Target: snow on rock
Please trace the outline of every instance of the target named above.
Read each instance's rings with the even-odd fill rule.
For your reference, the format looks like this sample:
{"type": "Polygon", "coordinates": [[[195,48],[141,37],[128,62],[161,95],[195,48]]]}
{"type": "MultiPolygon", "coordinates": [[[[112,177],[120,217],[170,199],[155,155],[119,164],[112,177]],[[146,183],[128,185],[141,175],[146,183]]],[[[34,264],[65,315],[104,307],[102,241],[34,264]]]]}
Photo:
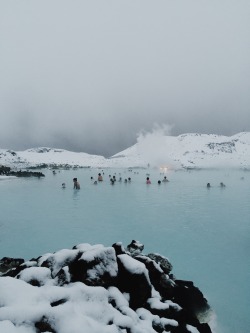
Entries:
{"type": "Polygon", "coordinates": [[[137,255],[138,255],[143,251],[144,247],[145,246],[138,241],[134,240],[132,240],[132,242],[127,246],[127,250],[129,251],[132,256],[137,255]]]}
{"type": "MultiPolygon", "coordinates": [[[[191,281],[176,280],[173,276],[164,272],[160,265],[159,254],[149,256],[141,252],[137,255],[133,252],[126,251],[121,242],[108,247],[101,245],[79,244],[71,250],[64,249],[52,254],[48,253],[36,259],[24,262],[20,259],[4,258],[0,261],[0,314],[0,332],[9,333],[39,333],[43,332],[60,333],[126,333],[154,333],[158,332],[183,333],[212,333],[209,324],[211,309],[201,292],[191,281]],[[6,266],[7,262],[10,268],[1,270],[1,265],[6,266]]],[[[138,246],[141,250],[145,247],[137,241],[138,246]]]]}
{"type": "Polygon", "coordinates": [[[63,249],[53,254],[47,254],[43,256],[41,256],[38,260],[38,265],[50,268],[52,273],[52,276],[55,277],[58,272],[59,272],[61,268],[65,266],[71,262],[76,258],[80,251],[72,249],[74,250],[63,249]]]}
{"type": "MultiPolygon", "coordinates": [[[[117,276],[118,271],[118,267],[114,248],[108,247],[109,248],[96,249],[92,249],[83,253],[79,259],[78,264],[81,262],[79,268],[83,268],[85,276],[85,283],[92,285],[98,283],[102,285],[107,283],[115,277],[117,276]]],[[[74,265],[74,269],[76,268],[74,265]]]]}
{"type": "Polygon", "coordinates": [[[118,256],[122,265],[126,268],[126,272],[127,271],[133,275],[137,275],[144,274],[146,277],[147,273],[145,265],[139,262],[128,255],[127,254],[123,254],[118,256]]]}
{"type": "Polygon", "coordinates": [[[46,284],[52,278],[50,269],[49,269],[45,267],[28,267],[21,271],[16,277],[32,285],[39,286],[46,284]]]}
{"type": "Polygon", "coordinates": [[[184,168],[219,168],[223,167],[240,168],[250,168],[250,132],[242,132],[230,137],[221,135],[189,133],[176,136],[170,136],[154,134],[139,139],[136,144],[108,158],[101,156],[75,152],[60,149],[41,147],[43,148],[35,148],[24,151],[16,151],[0,149],[0,165],[18,168],[58,166],[61,167],[86,167],[107,168],[105,167],[120,168],[139,167],[146,168],[150,165],[152,167],[157,167],[177,169],[184,168]]]}

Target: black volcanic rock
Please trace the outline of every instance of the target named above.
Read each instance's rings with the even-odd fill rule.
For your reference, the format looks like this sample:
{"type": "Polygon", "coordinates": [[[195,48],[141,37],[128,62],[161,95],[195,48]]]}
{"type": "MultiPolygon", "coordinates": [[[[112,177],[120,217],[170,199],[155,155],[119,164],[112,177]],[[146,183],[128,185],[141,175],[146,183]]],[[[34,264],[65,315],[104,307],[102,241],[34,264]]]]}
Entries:
{"type": "Polygon", "coordinates": [[[194,285],[192,281],[176,280],[175,279],[176,287],[174,290],[173,300],[177,303],[182,307],[186,309],[191,316],[194,317],[198,318],[204,316],[208,311],[209,313],[210,308],[207,301],[204,297],[201,291],[196,287],[194,285]]]}
{"type": "Polygon", "coordinates": [[[135,259],[126,254],[122,254],[117,256],[118,268],[117,287],[122,291],[130,294],[130,308],[135,309],[145,306],[147,299],[151,297],[151,293],[152,289],[147,270],[144,264],[140,263],[135,259]]]}
{"type": "Polygon", "coordinates": [[[20,170],[18,171],[11,171],[7,174],[8,176],[25,177],[36,177],[40,178],[41,177],[45,177],[45,175],[41,172],[26,171],[22,171],[20,170]]]}
{"type": "Polygon", "coordinates": [[[11,270],[13,270],[17,268],[19,266],[24,263],[24,259],[19,258],[15,258],[3,257],[0,261],[0,273],[4,274],[5,273],[11,270]]]}
{"type": "Polygon", "coordinates": [[[10,176],[21,177],[36,177],[41,178],[39,177],[44,177],[46,176],[42,173],[40,172],[36,172],[24,170],[15,171],[10,169],[12,168],[8,167],[5,166],[1,165],[0,165],[0,175],[10,176]]]}

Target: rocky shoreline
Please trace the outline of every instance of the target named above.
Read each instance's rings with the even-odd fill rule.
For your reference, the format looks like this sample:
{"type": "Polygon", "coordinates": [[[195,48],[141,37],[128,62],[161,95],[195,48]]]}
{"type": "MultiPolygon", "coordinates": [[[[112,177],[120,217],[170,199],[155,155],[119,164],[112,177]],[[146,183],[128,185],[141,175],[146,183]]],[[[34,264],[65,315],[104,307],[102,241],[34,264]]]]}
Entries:
{"type": "MultiPolygon", "coordinates": [[[[122,333],[157,333],[211,333],[212,331],[209,325],[212,311],[207,301],[200,290],[190,281],[179,280],[171,273],[172,265],[166,257],[155,253],[143,254],[144,246],[137,241],[133,241],[126,248],[120,243],[116,243],[109,247],[98,245],[80,244],[75,246],[70,250],[61,250],[54,253],[49,253],[25,262],[23,259],[5,258],[0,259],[0,289],[11,295],[13,291],[3,289],[5,284],[10,286],[19,285],[40,293],[44,303],[43,312],[37,305],[37,312],[33,298],[31,302],[32,314],[24,314],[10,315],[6,306],[12,314],[21,310],[15,304],[24,301],[25,293],[17,294],[15,302],[11,305],[6,295],[1,302],[0,315],[0,332],[1,330],[1,321],[8,320],[13,327],[24,325],[29,328],[29,332],[39,333],[44,332],[58,333],[71,332],[97,332],[96,328],[99,327],[99,332],[122,333]],[[73,311],[80,311],[79,317],[76,322],[84,322],[83,326],[78,328],[72,321],[73,311]],[[76,329],[64,330],[61,325],[62,321],[67,321],[66,327],[70,328],[72,324],[76,329]],[[90,313],[86,309],[93,304],[96,311],[90,313]],[[50,287],[49,296],[44,297],[50,287]],[[74,290],[74,296],[70,295],[70,290],[74,290]],[[88,324],[91,317],[92,325],[88,324]],[[78,302],[77,310],[74,305],[78,302]],[[64,317],[60,315],[62,310],[64,317]]],[[[25,307],[29,308],[29,304],[25,307]]]]}
{"type": "Polygon", "coordinates": [[[41,172],[37,172],[25,170],[14,171],[9,167],[4,166],[0,165],[0,176],[4,175],[5,176],[25,177],[36,177],[40,178],[41,177],[45,177],[45,175],[41,172]]]}

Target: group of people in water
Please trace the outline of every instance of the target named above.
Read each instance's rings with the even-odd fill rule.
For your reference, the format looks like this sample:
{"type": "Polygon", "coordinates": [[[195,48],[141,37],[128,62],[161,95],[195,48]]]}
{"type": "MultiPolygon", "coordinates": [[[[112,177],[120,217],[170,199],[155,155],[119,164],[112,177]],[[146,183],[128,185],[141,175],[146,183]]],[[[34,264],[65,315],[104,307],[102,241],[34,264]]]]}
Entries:
{"type": "MultiPolygon", "coordinates": [[[[99,173],[97,179],[98,180],[94,180],[92,176],[91,179],[92,180],[94,185],[97,185],[98,183],[103,181],[103,177],[101,173],[99,173]]],[[[80,184],[77,178],[73,178],[73,189],[79,190],[80,188],[80,184]]],[[[115,175],[111,176],[110,174],[109,176],[110,184],[113,185],[114,185],[117,180],[115,175]]],[[[169,181],[165,175],[164,178],[162,180],[158,180],[158,184],[159,186],[162,182],[163,183],[169,182],[169,181]]],[[[150,186],[151,182],[149,175],[147,175],[146,180],[146,184],[150,186]]],[[[131,177],[129,177],[124,179],[124,183],[131,183],[131,177]]],[[[227,186],[222,182],[220,182],[220,186],[221,188],[225,188],[227,186]]],[[[207,187],[208,189],[211,188],[211,184],[209,183],[207,183],[207,187]]],[[[62,183],[62,188],[66,188],[66,184],[64,183],[62,183]]],[[[122,177],[119,177],[118,182],[122,182],[122,177]]]]}
{"type": "MultiPolygon", "coordinates": [[[[223,188],[227,186],[222,182],[220,182],[220,187],[223,188]]],[[[207,188],[211,188],[211,184],[209,183],[207,183],[207,188]]]]}
{"type": "MultiPolygon", "coordinates": [[[[117,181],[116,176],[116,175],[111,176],[110,174],[109,176],[109,180],[111,185],[113,185],[117,182],[121,182],[120,183],[123,181],[121,176],[120,175],[117,181]]],[[[99,181],[100,182],[103,182],[103,179],[104,171],[103,174],[99,173],[98,174],[97,180],[94,180],[92,176],[91,175],[91,180],[92,180],[94,185],[97,185],[99,181]]],[[[73,189],[79,190],[80,188],[80,184],[77,178],[73,178],[73,189]]],[[[165,175],[164,178],[162,180],[158,180],[157,183],[159,184],[169,182],[169,181],[165,175]]],[[[146,184],[149,185],[151,184],[151,180],[150,179],[149,174],[146,174],[146,184]]],[[[130,183],[132,182],[131,177],[129,177],[124,179],[124,183],[130,183]]],[[[219,186],[222,188],[224,188],[227,186],[222,182],[221,181],[219,186]]],[[[212,187],[210,183],[207,183],[207,186],[206,186],[208,189],[212,187]]],[[[66,188],[66,184],[64,183],[62,183],[62,188],[66,188]]]]}
{"type": "MultiPolygon", "coordinates": [[[[80,184],[77,178],[73,178],[73,188],[79,190],[80,188],[80,184]]],[[[111,185],[114,185],[117,180],[115,175],[113,176],[109,175],[109,177],[111,185]]],[[[93,183],[95,185],[99,184],[97,183],[103,181],[103,177],[99,172],[98,177],[98,181],[95,180],[93,183]]],[[[165,175],[164,177],[161,182],[159,179],[157,183],[160,185],[162,183],[169,182],[169,181],[165,175]]],[[[146,184],[149,185],[151,184],[151,181],[148,175],[146,178],[146,184]]],[[[124,183],[131,183],[131,177],[127,177],[129,178],[125,178],[124,183]]],[[[226,186],[222,181],[220,184],[221,189],[222,188],[226,187],[226,186]]],[[[66,184],[64,183],[62,183],[62,188],[66,188],[66,184]]],[[[207,188],[211,188],[211,184],[209,183],[207,183],[207,188]]],[[[122,182],[122,177],[119,177],[119,178],[118,182],[122,182]]],[[[91,180],[93,180],[93,177],[91,177],[91,180]]]]}
{"type": "MultiPolygon", "coordinates": [[[[109,180],[111,185],[114,185],[116,181],[120,182],[121,184],[122,180],[123,182],[122,177],[119,177],[117,181],[116,176],[116,175],[111,176],[110,174],[109,176],[109,180]]],[[[91,175],[91,180],[92,180],[94,185],[97,185],[98,183],[103,181],[103,178],[104,172],[103,175],[100,173],[98,173],[97,181],[96,179],[95,181],[91,175]]],[[[80,184],[77,178],[73,178],[73,189],[79,190],[80,188],[80,184]]],[[[158,182],[156,182],[160,185],[162,183],[169,182],[169,181],[165,175],[164,178],[162,180],[158,180],[158,182]]],[[[129,177],[124,179],[124,183],[131,183],[132,181],[131,177],[129,177]]],[[[149,185],[151,184],[151,181],[148,174],[147,175],[146,180],[146,184],[149,185]]],[[[66,188],[66,183],[62,183],[62,188],[66,188]]]]}

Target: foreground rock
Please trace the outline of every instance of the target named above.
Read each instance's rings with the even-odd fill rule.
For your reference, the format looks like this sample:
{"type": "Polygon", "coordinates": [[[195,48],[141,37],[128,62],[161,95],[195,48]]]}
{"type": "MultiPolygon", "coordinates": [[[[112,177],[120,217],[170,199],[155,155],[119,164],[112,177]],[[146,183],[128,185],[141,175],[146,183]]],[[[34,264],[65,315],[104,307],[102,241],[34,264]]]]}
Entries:
{"type": "Polygon", "coordinates": [[[125,249],[121,243],[116,243],[109,247],[98,245],[80,244],[69,250],[64,249],[54,253],[49,253],[35,259],[25,262],[21,259],[3,258],[0,262],[0,293],[1,297],[0,318],[0,332],[10,333],[32,333],[49,332],[56,333],[83,332],[92,333],[96,332],[111,333],[167,333],[212,333],[208,323],[212,312],[206,300],[200,290],[190,281],[177,280],[171,273],[172,266],[168,259],[158,254],[152,253],[148,255],[142,253],[144,246],[136,241],[132,241],[125,249]]]}

